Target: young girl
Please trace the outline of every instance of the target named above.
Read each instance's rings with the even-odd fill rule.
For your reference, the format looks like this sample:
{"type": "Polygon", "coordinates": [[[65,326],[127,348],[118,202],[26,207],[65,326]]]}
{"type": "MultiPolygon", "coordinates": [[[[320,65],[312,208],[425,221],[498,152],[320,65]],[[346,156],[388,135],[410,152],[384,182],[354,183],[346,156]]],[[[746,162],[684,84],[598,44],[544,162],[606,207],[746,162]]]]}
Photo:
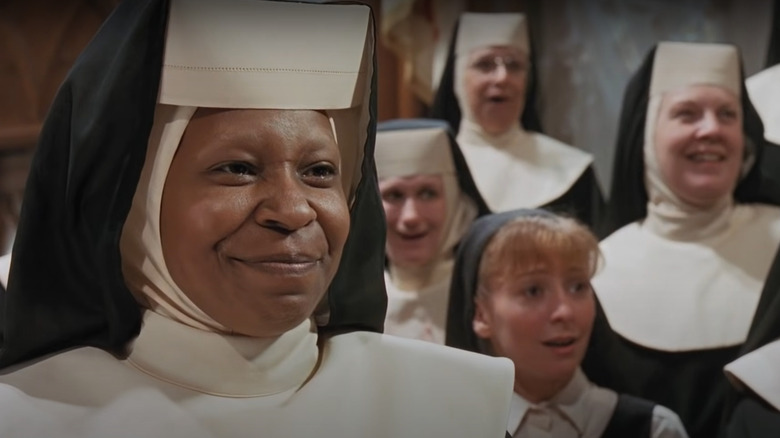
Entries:
{"type": "Polygon", "coordinates": [[[555,437],[606,437],[615,436],[688,437],[676,414],[662,406],[595,386],[579,368],[586,351],[596,313],[596,300],[589,281],[596,270],[600,255],[596,237],[585,227],[573,219],[555,215],[542,210],[518,210],[479,218],[464,238],[458,253],[452,287],[447,337],[447,345],[509,358],[515,365],[514,393],[507,430],[514,437],[546,436],[555,437]]]}

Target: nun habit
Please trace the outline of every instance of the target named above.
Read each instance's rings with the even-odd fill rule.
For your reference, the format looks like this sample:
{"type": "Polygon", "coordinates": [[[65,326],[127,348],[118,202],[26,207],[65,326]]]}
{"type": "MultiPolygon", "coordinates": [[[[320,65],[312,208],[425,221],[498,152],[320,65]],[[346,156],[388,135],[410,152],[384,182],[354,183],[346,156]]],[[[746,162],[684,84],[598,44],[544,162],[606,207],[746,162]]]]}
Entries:
{"type": "Polygon", "coordinates": [[[305,436],[348,437],[503,436],[511,383],[511,363],[381,334],[386,301],[382,279],[384,232],[373,159],[376,108],[374,34],[370,8],[356,4],[313,4],[265,1],[140,0],[120,3],[75,64],[58,93],[45,124],[30,173],[11,265],[8,289],[1,301],[0,437],[58,436],[275,437],[305,436]],[[351,225],[339,268],[314,316],[274,339],[234,335],[195,306],[171,279],[161,253],[159,212],[164,181],[182,135],[197,107],[264,109],[318,109],[329,117],[340,152],[344,189],[349,206],[351,225]]]}
{"type": "Polygon", "coordinates": [[[592,281],[607,320],[596,323],[609,328],[594,331],[612,339],[598,339],[593,345],[600,353],[589,355],[583,366],[597,383],[663,404],[678,413],[693,438],[716,436],[728,383],[721,372],[724,365],[735,358],[748,333],[762,287],[780,240],[780,208],[767,204],[762,193],[760,167],[765,143],[761,123],[744,89],[738,48],[726,44],[658,43],[630,82],[624,96],[606,233],[611,233],[601,244],[605,265],[592,281]],[[699,209],[681,200],[666,184],[659,169],[654,144],[655,126],[664,92],[698,84],[720,86],[739,98],[742,112],[745,151],[736,188],[709,207],[699,209]]]}

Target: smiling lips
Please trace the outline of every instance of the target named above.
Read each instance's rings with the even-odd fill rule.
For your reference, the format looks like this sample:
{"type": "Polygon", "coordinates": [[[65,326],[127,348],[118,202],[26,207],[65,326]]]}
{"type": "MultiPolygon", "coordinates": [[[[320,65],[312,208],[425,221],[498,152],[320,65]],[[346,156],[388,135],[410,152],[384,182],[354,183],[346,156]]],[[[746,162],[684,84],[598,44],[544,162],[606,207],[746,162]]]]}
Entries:
{"type": "Polygon", "coordinates": [[[259,271],[274,275],[285,276],[303,276],[318,266],[323,258],[306,254],[274,254],[272,255],[262,256],[254,258],[238,259],[241,262],[259,271]]]}
{"type": "Polygon", "coordinates": [[[695,162],[720,162],[725,161],[725,155],[717,153],[707,152],[702,153],[695,153],[687,155],[686,158],[695,162]]]}

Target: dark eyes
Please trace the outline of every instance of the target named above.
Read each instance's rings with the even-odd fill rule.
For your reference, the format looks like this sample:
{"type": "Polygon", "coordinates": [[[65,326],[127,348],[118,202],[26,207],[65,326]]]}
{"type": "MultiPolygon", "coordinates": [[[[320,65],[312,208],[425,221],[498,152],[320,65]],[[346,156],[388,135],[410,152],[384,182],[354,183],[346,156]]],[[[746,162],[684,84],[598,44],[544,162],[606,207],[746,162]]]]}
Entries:
{"type": "MultiPolygon", "coordinates": [[[[221,183],[227,185],[240,185],[250,183],[256,179],[263,172],[260,168],[248,162],[242,161],[235,161],[220,164],[212,168],[210,172],[214,173],[221,183]]],[[[301,179],[307,184],[317,187],[328,187],[337,179],[339,172],[336,166],[327,162],[320,162],[303,169],[299,174],[301,179]]]]}
{"type": "MultiPolygon", "coordinates": [[[[546,290],[543,283],[531,283],[521,288],[519,292],[522,297],[526,299],[539,299],[543,297],[546,290]]],[[[567,290],[569,294],[576,296],[583,296],[590,292],[590,286],[589,282],[579,281],[575,281],[567,285],[567,290]]]]}
{"type": "MultiPolygon", "coordinates": [[[[429,187],[424,187],[417,191],[413,196],[419,200],[428,201],[437,199],[441,196],[439,191],[429,187]]],[[[405,193],[399,190],[386,190],[381,193],[382,200],[389,203],[401,202],[408,197],[405,193]]]]}
{"type": "Polygon", "coordinates": [[[470,65],[471,68],[482,73],[490,73],[497,69],[499,65],[503,65],[508,73],[519,73],[525,71],[526,67],[523,61],[512,56],[507,56],[503,57],[499,56],[489,57],[479,59],[470,65]]]}
{"type": "Polygon", "coordinates": [[[253,165],[243,162],[229,162],[221,165],[215,168],[216,171],[239,176],[247,176],[254,175],[258,172],[253,165]]]}
{"type": "MultiPolygon", "coordinates": [[[[681,120],[684,122],[693,122],[701,118],[703,115],[704,110],[698,108],[684,107],[683,108],[679,108],[672,111],[672,118],[681,120]]],[[[732,108],[722,108],[717,110],[716,114],[718,119],[722,121],[733,121],[739,119],[739,111],[732,108]]]]}
{"type": "Polygon", "coordinates": [[[318,187],[330,187],[337,179],[338,175],[338,171],[337,167],[329,163],[318,163],[306,169],[302,172],[302,177],[304,181],[313,186],[318,187]]]}

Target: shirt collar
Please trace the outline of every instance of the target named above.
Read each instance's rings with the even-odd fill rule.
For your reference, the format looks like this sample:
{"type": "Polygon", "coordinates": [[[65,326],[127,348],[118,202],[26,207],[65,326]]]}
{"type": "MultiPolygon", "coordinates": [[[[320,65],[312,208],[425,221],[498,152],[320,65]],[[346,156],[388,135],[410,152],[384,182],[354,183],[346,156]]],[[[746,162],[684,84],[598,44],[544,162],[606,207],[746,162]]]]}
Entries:
{"type": "Polygon", "coordinates": [[[544,410],[553,410],[576,429],[581,436],[584,432],[588,417],[585,393],[591,384],[579,367],[569,383],[557,394],[549,400],[535,405],[516,393],[513,393],[510,406],[510,411],[508,419],[507,429],[511,434],[515,434],[530,408],[538,408],[544,410]]]}

